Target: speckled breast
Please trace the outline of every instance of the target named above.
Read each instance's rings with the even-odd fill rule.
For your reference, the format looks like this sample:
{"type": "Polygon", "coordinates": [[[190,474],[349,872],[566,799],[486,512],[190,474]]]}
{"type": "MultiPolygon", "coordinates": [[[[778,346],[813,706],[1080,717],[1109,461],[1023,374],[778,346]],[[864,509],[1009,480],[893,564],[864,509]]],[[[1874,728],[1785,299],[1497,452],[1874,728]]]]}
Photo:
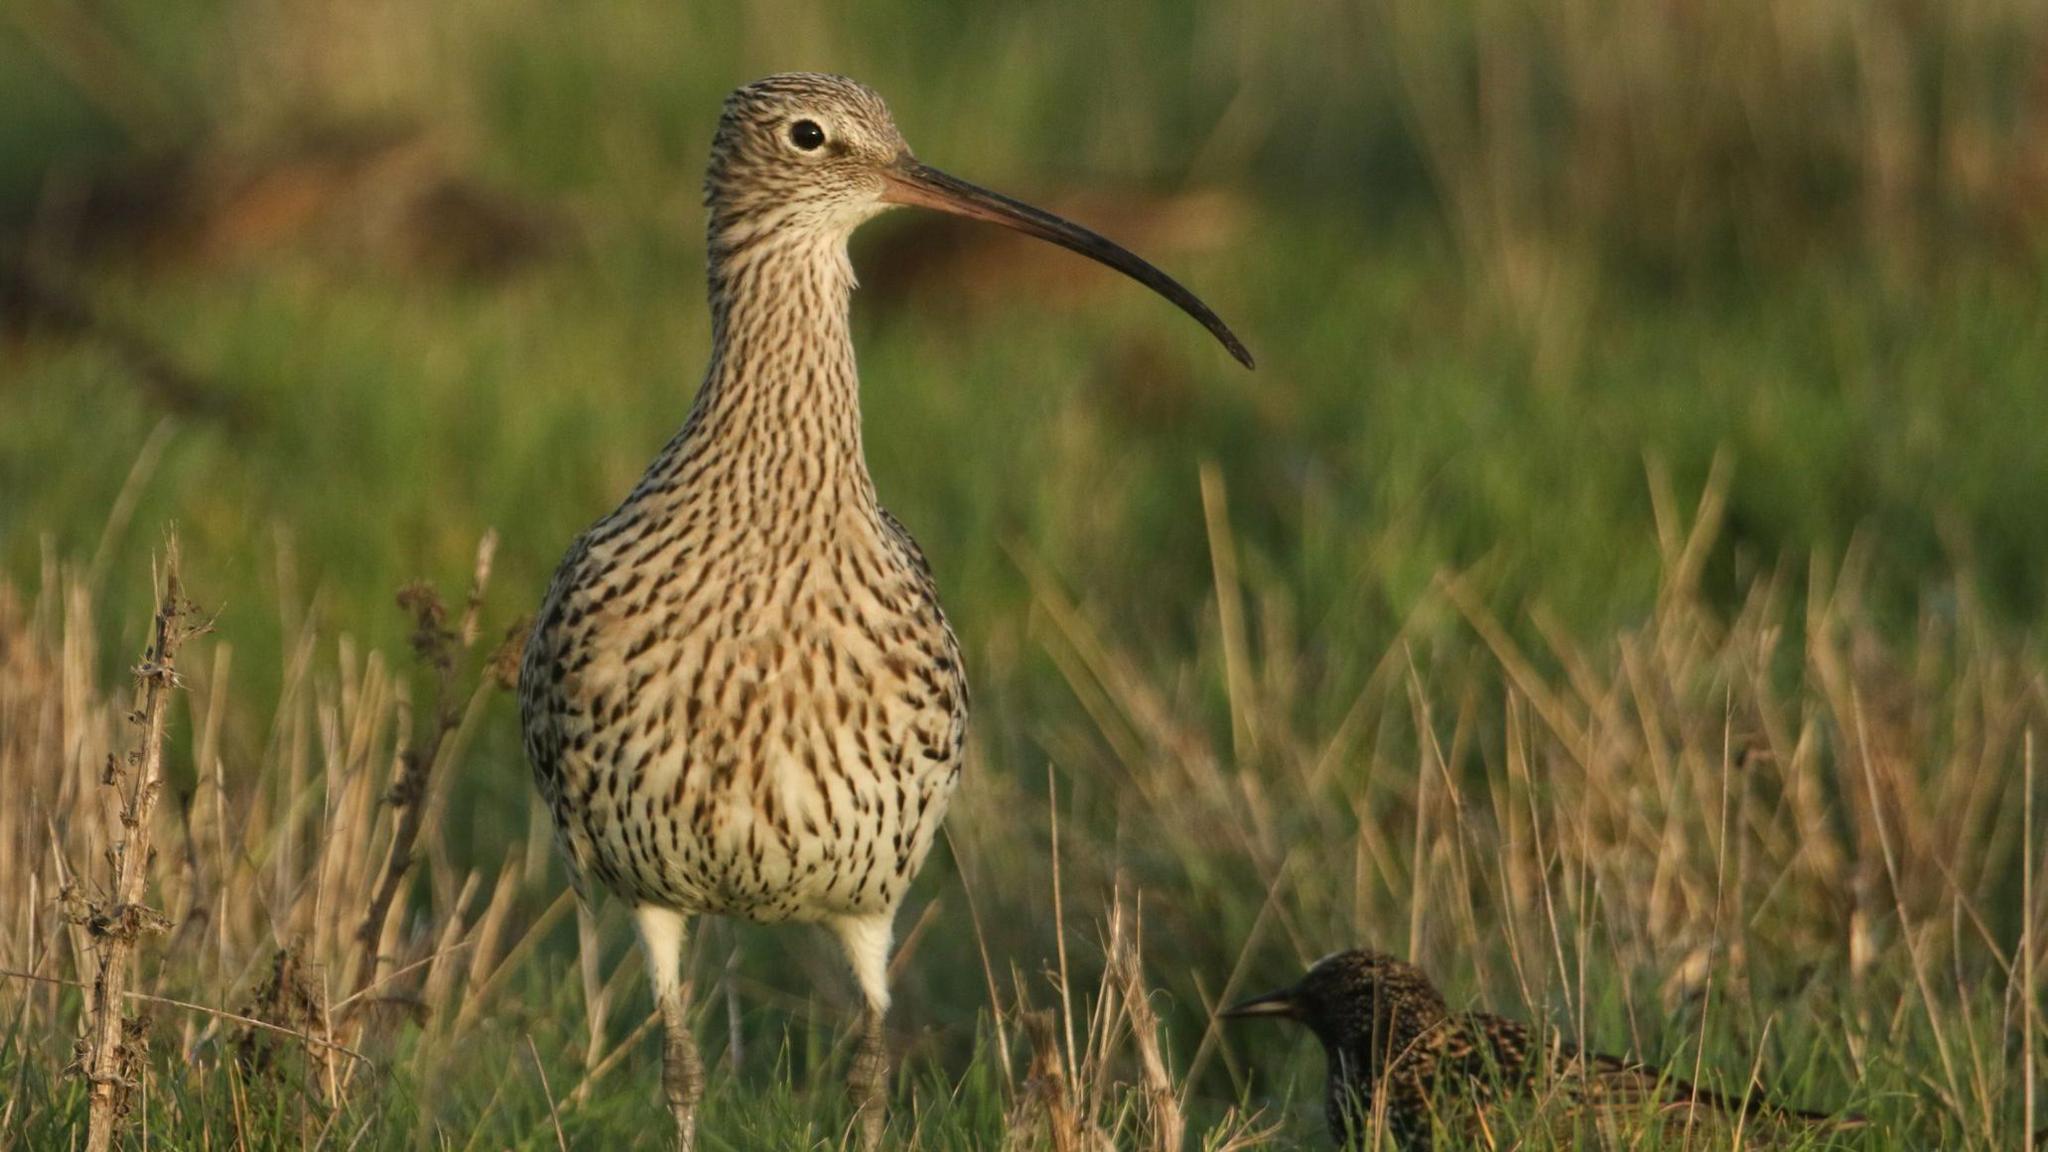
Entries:
{"type": "Polygon", "coordinates": [[[529,756],[579,888],[594,880],[628,901],[768,921],[868,914],[894,909],[930,848],[960,769],[967,699],[958,650],[915,545],[887,518],[830,536],[830,543],[799,556],[746,547],[713,548],[677,535],[665,544],[607,522],[592,530],[564,562],[535,626],[521,674],[521,700],[529,756]]]}

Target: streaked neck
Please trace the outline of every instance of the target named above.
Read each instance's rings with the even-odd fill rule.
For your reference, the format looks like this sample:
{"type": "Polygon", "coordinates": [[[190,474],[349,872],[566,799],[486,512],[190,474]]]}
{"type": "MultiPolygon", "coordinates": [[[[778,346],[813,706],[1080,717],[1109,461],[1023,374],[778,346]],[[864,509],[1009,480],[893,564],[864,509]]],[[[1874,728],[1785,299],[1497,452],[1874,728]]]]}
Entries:
{"type": "Polygon", "coordinates": [[[850,502],[872,515],[876,501],[863,454],[857,369],[848,321],[854,281],[842,238],[819,238],[771,231],[735,248],[712,240],[709,282],[712,323],[712,360],[686,423],[642,485],[685,496],[711,487],[741,517],[773,528],[775,521],[838,514],[850,502]]]}

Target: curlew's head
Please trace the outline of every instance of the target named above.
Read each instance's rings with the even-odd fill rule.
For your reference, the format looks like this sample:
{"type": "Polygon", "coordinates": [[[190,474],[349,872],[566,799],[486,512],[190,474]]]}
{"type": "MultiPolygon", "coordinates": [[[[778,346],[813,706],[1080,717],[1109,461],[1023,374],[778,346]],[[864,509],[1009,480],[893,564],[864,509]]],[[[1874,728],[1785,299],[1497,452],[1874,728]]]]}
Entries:
{"type": "Polygon", "coordinates": [[[845,240],[860,223],[894,205],[920,206],[1001,225],[1068,248],[1126,274],[1169,300],[1202,324],[1246,367],[1253,366],[1250,354],[1226,325],[1192,293],[1150,264],[1100,235],[1039,209],[956,178],[921,163],[913,155],[881,98],[868,87],[843,77],[810,73],[783,73],[746,85],[728,96],[713,144],[705,191],[713,262],[739,260],[759,245],[779,241],[831,245],[842,253],[845,240]]]}
{"type": "Polygon", "coordinates": [[[1217,1014],[1226,1018],[1277,1017],[1294,1020],[1310,1028],[1330,1053],[1343,1056],[1355,1067],[1375,1071],[1383,1061],[1401,1052],[1448,1017],[1448,1007],[1423,971],[1386,953],[1361,949],[1334,953],[1316,962],[1296,985],[1235,1004],[1217,1014]]]}

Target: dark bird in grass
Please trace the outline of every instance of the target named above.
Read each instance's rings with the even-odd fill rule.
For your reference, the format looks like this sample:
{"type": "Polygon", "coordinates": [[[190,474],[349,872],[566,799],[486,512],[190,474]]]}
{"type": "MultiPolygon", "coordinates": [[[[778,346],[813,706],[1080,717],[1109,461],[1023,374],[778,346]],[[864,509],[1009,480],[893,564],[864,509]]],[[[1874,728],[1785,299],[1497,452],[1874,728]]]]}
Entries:
{"type": "Polygon", "coordinates": [[[1429,1152],[1437,1132],[1464,1135],[1492,1147],[1500,1117],[1518,1107],[1531,1119],[1514,1131],[1608,1132],[1633,1126],[1739,1125],[1745,1137],[1760,1142],[1810,1126],[1856,1127],[1863,1122],[1783,1107],[1756,1092],[1735,1097],[1708,1090],[1645,1063],[1580,1050],[1554,1033],[1484,1012],[1453,1013],[1423,971],[1382,952],[1352,949],[1319,960],[1298,984],[1227,1007],[1221,1017],[1280,1017],[1303,1023],[1316,1035],[1327,1055],[1326,1116],[1333,1138],[1343,1147],[1373,1148],[1376,1128],[1401,1152],[1429,1152]]]}

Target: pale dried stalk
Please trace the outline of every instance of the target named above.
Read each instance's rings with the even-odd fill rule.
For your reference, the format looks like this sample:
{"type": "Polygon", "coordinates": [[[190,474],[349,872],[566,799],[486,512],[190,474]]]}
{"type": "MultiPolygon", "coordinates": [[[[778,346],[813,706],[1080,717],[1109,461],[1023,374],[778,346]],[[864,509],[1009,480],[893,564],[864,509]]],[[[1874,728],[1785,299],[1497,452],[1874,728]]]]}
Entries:
{"type": "Polygon", "coordinates": [[[2035,867],[2034,826],[2035,766],[2033,730],[2029,728],[2024,737],[2023,770],[2022,923],[2021,947],[2023,1116],[2022,1133],[2035,1133],[2034,1144],[2043,1145],[2048,1130],[2037,1131],[2036,1052],[2038,1039],[2036,1021],[2036,979],[2037,947],[2033,882],[2035,867]]]}
{"type": "Polygon", "coordinates": [[[418,627],[413,642],[417,654],[438,672],[434,714],[426,736],[402,753],[400,773],[386,797],[397,813],[396,824],[370,902],[356,932],[361,961],[356,968],[357,993],[387,975],[393,959],[381,948],[393,906],[413,861],[430,794],[430,776],[448,738],[459,728],[463,717],[462,698],[456,687],[456,654],[475,640],[476,618],[490,574],[496,546],[496,533],[488,532],[480,542],[472,583],[457,631],[450,631],[445,624],[446,610],[430,589],[415,587],[400,592],[400,604],[415,613],[418,627]]]}
{"type": "Polygon", "coordinates": [[[355,968],[357,992],[380,979],[391,961],[381,948],[390,914],[414,858],[414,849],[422,825],[430,772],[442,741],[455,726],[455,715],[445,704],[438,711],[427,739],[401,753],[400,771],[385,799],[397,812],[396,827],[383,860],[373,894],[355,933],[361,959],[355,968]]]}
{"type": "Polygon", "coordinates": [[[161,931],[168,925],[163,913],[144,904],[150,857],[151,820],[162,786],[162,752],[171,692],[180,685],[174,662],[180,645],[205,627],[186,624],[192,608],[183,598],[178,572],[178,552],[175,537],[167,546],[152,639],[134,673],[138,688],[138,705],[131,717],[142,731],[140,743],[125,759],[109,756],[102,782],[120,798],[119,830],[109,853],[114,872],[113,903],[92,905],[85,920],[96,968],[89,999],[86,1036],[81,1042],[79,1068],[90,1084],[87,1152],[104,1152],[111,1147],[134,1076],[141,1063],[142,1035],[123,1012],[137,939],[143,931],[161,931]]]}
{"type": "Polygon", "coordinates": [[[1111,943],[1110,970],[1104,983],[1120,985],[1131,1036],[1139,1060],[1140,1082],[1150,1134],[1149,1146],[1157,1152],[1177,1152],[1183,1146],[1186,1127],[1179,1094],[1175,1091],[1159,1041],[1161,1024],[1151,1005],[1141,966],[1141,925],[1128,921],[1120,899],[1112,908],[1110,926],[1111,943]]]}
{"type": "Polygon", "coordinates": [[[1066,1073],[1066,1058],[1051,1011],[1029,1010],[1021,1014],[1021,1024],[1032,1053],[1025,1083],[1006,1122],[1005,1149],[1047,1148],[1052,1152],[1090,1152],[1101,1137],[1072,1106],[1072,1091],[1066,1073]]]}

